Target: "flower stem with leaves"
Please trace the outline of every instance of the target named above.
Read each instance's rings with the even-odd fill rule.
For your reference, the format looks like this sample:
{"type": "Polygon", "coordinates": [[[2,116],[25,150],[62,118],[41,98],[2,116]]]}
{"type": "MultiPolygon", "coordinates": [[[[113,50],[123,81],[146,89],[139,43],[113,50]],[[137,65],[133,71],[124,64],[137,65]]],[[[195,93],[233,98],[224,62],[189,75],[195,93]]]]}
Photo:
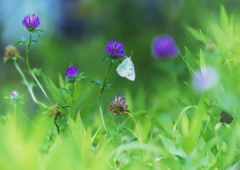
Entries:
{"type": "Polygon", "coordinates": [[[111,67],[115,61],[119,61],[119,58],[124,58],[125,54],[124,53],[124,46],[121,42],[117,42],[115,39],[108,42],[104,51],[110,56],[103,59],[103,60],[101,61],[110,60],[110,64],[109,66],[103,82],[99,80],[95,80],[90,82],[93,83],[99,86],[100,86],[101,89],[99,95],[98,94],[99,103],[99,107],[100,115],[102,122],[103,126],[107,133],[108,133],[108,131],[105,123],[102,109],[101,104],[101,99],[103,92],[106,87],[109,88],[111,88],[112,84],[113,83],[107,82],[107,78],[109,74],[111,67]]]}

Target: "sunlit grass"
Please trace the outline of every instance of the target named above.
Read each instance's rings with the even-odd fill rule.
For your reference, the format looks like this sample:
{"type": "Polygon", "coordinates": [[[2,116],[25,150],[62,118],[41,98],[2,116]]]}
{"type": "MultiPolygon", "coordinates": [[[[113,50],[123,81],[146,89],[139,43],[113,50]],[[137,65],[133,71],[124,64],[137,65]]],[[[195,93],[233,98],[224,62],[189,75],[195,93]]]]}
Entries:
{"type": "MultiPolygon", "coordinates": [[[[98,107],[98,93],[104,86],[97,87],[90,83],[91,79],[87,78],[69,85],[60,73],[56,84],[45,72],[39,76],[43,87],[51,100],[41,97],[44,106],[35,101],[35,107],[29,106],[27,102],[31,96],[23,95],[23,103],[5,101],[6,108],[5,113],[1,113],[0,124],[0,169],[108,169],[182,169],[186,170],[199,169],[238,169],[240,165],[240,138],[239,134],[240,128],[238,112],[240,108],[239,94],[240,90],[239,79],[239,35],[239,25],[233,18],[228,16],[223,7],[221,7],[218,21],[214,22],[210,20],[211,24],[203,26],[200,30],[190,27],[186,28],[197,40],[202,42],[203,46],[198,53],[193,53],[186,46],[184,51],[180,51],[181,62],[178,68],[175,59],[156,60],[155,66],[165,75],[150,82],[148,87],[135,84],[135,95],[123,83],[121,93],[126,99],[130,113],[122,113],[118,115],[109,112],[110,99],[101,98],[102,111],[106,128],[104,127],[98,107]],[[214,66],[220,75],[220,79],[217,85],[204,91],[196,91],[192,86],[191,80],[198,68],[203,68],[208,65],[214,66]],[[223,117],[219,114],[223,111],[230,114],[233,118],[232,122],[223,117]],[[187,71],[187,78],[181,79],[181,73],[187,71]],[[29,111],[36,107],[34,114],[29,111]],[[183,62],[188,69],[182,68],[183,62]],[[70,91],[73,84],[74,90],[70,91]]],[[[141,72],[136,72],[137,79],[141,77],[141,72]]],[[[120,93],[112,88],[114,94],[120,93]]],[[[10,87],[2,87],[8,90],[10,87]]],[[[38,89],[35,84],[34,90],[38,89]]],[[[97,78],[102,77],[97,74],[97,78]]]]}

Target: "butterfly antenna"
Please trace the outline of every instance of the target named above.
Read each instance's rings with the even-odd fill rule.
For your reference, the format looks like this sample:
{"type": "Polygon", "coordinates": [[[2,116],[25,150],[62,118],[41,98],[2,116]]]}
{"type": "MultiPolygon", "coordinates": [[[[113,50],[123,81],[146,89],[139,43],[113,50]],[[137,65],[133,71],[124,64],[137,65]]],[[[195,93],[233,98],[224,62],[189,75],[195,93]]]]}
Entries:
{"type": "Polygon", "coordinates": [[[131,54],[130,58],[132,58],[133,52],[133,50],[131,50],[131,54]]]}

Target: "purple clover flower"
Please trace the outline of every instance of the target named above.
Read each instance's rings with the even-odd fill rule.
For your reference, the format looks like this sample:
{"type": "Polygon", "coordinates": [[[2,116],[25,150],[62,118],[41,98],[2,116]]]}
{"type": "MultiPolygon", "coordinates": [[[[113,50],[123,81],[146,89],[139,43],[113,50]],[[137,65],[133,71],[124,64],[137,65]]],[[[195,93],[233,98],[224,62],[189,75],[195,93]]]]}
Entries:
{"type": "Polygon", "coordinates": [[[38,17],[34,14],[30,14],[26,16],[25,16],[23,20],[22,19],[22,23],[28,30],[32,31],[30,30],[34,30],[40,25],[40,21],[39,17],[38,17]]]}
{"type": "Polygon", "coordinates": [[[18,99],[19,97],[19,93],[18,95],[17,91],[13,91],[10,95],[10,99],[15,100],[13,99],[18,99]]]}
{"type": "Polygon", "coordinates": [[[192,78],[192,85],[195,90],[199,92],[203,92],[208,90],[212,88],[213,87],[218,84],[219,80],[219,76],[218,71],[214,68],[209,66],[207,67],[199,68],[195,73],[192,78]]]}
{"type": "Polygon", "coordinates": [[[128,113],[127,107],[128,109],[128,104],[123,103],[125,102],[126,97],[124,97],[120,94],[117,95],[119,96],[114,96],[113,100],[112,98],[110,99],[112,102],[110,105],[110,109],[108,110],[116,115],[119,115],[120,113],[120,115],[124,113],[128,113]]]}
{"type": "Polygon", "coordinates": [[[124,58],[125,54],[123,53],[125,52],[123,43],[119,41],[118,43],[115,38],[114,40],[112,40],[108,42],[104,51],[112,57],[119,58],[124,58]]]}
{"type": "Polygon", "coordinates": [[[73,66],[69,67],[66,71],[66,75],[68,80],[70,81],[74,81],[75,77],[77,76],[79,72],[77,68],[73,66]]]}
{"type": "Polygon", "coordinates": [[[153,40],[152,45],[152,53],[154,57],[158,58],[162,58],[173,57],[177,55],[178,53],[178,48],[175,43],[172,37],[171,37],[167,35],[162,35],[164,36],[157,37],[153,40]]]}

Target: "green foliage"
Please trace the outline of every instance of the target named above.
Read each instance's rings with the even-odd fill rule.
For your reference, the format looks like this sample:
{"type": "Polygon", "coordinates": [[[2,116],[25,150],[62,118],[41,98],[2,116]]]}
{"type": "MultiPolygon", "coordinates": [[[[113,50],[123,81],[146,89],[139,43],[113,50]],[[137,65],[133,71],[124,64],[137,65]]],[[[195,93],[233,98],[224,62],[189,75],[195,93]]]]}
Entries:
{"type": "MultiPolygon", "coordinates": [[[[200,41],[204,47],[198,47],[197,52],[188,47],[184,47],[184,53],[178,62],[172,61],[155,61],[157,68],[154,73],[147,72],[146,67],[136,70],[137,75],[144,79],[141,75],[146,71],[146,75],[156,76],[160,73],[165,73],[161,77],[147,82],[136,80],[133,85],[135,90],[130,90],[128,82],[120,82],[121,89],[117,91],[114,86],[111,92],[105,93],[107,97],[113,94],[122,93],[126,98],[125,104],[129,105],[127,113],[120,116],[110,113],[107,108],[110,104],[110,99],[101,97],[100,110],[104,113],[102,118],[99,114],[97,100],[102,94],[104,88],[111,88],[113,84],[106,81],[97,80],[90,81],[101,88],[100,96],[93,85],[81,79],[85,78],[83,71],[76,77],[76,81],[72,82],[65,81],[60,74],[57,83],[40,71],[36,71],[41,79],[49,98],[36,98],[34,94],[41,86],[29,86],[30,96],[26,95],[11,103],[6,103],[7,109],[0,117],[0,169],[94,169],[182,169],[186,170],[199,169],[238,169],[240,165],[240,139],[239,132],[240,128],[239,119],[240,101],[239,66],[240,62],[239,58],[240,54],[238,36],[240,35],[238,22],[228,15],[225,9],[221,5],[218,20],[209,19],[209,23],[203,25],[201,29],[195,29],[189,26],[185,28],[193,35],[194,41],[200,41]],[[218,70],[221,77],[219,85],[213,89],[199,94],[193,90],[191,84],[191,78],[197,69],[209,65],[213,66],[218,70]],[[27,97],[34,99],[34,105],[39,107],[33,115],[25,114],[33,107],[27,103],[27,97]],[[180,64],[185,64],[188,71],[182,69],[180,64]],[[24,106],[18,102],[26,99],[24,106]],[[227,120],[220,121],[227,116],[227,120]],[[101,123],[104,117],[105,123],[101,123]],[[179,72],[184,72],[184,76],[179,72]]],[[[113,59],[107,56],[103,61],[110,60],[110,65],[107,76],[112,64],[119,59],[113,59]]],[[[34,41],[29,44],[27,39],[22,39],[18,44],[31,45],[34,41]]],[[[31,84],[25,80],[25,85],[31,84]]]]}

